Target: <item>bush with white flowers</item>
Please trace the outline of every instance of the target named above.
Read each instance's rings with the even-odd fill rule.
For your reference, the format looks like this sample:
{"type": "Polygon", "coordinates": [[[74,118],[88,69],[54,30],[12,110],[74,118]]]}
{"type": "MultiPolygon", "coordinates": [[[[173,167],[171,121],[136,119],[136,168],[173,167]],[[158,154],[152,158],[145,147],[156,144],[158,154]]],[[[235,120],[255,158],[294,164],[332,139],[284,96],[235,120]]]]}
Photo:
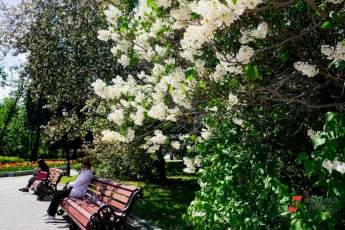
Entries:
{"type": "MultiPolygon", "coordinates": [[[[311,143],[305,141],[297,151],[283,132],[290,131],[296,140],[302,129],[308,127],[303,119],[311,114],[321,119],[322,115],[313,109],[337,109],[345,106],[342,100],[344,76],[344,14],[343,1],[289,1],[283,2],[256,0],[139,0],[133,9],[119,0],[105,11],[109,27],[99,29],[99,39],[112,45],[113,56],[125,69],[136,70],[131,75],[116,76],[110,84],[97,79],[93,85],[96,94],[107,102],[110,112],[108,118],[112,123],[108,130],[102,132],[102,141],[135,146],[158,158],[162,151],[183,151],[189,154],[183,159],[186,165],[185,172],[194,173],[200,166],[204,179],[199,182],[205,186],[203,191],[217,191],[217,197],[206,201],[210,192],[200,194],[190,208],[188,222],[199,230],[216,226],[220,229],[269,227],[290,225],[295,227],[301,224],[296,216],[282,217],[283,208],[287,203],[289,194],[296,190],[296,184],[287,190],[288,182],[297,183],[297,174],[305,169],[290,164],[296,157],[295,153],[311,143]],[[244,133],[238,141],[241,148],[237,149],[233,142],[225,137],[231,138],[239,129],[244,133]],[[233,182],[234,175],[222,175],[225,168],[230,173],[240,173],[236,177],[237,181],[233,182]],[[247,194],[241,194],[239,183],[244,182],[247,194]],[[267,206],[270,194],[279,200],[267,206]],[[200,147],[209,142],[215,145],[201,151],[200,147]],[[266,206],[270,213],[266,215],[261,211],[260,205],[266,206]],[[227,196],[230,203],[221,204],[221,196],[227,196]],[[216,129],[224,124],[224,136],[216,129]],[[289,166],[290,174],[282,171],[285,164],[289,166]],[[285,158],[281,156],[284,148],[289,156],[285,158]],[[223,191],[219,188],[232,188],[234,191],[223,191]],[[300,120],[294,121],[291,114],[295,114],[300,120]],[[223,153],[219,146],[230,149],[223,153]],[[242,167],[252,170],[249,175],[242,167]],[[216,139],[212,138],[214,132],[219,134],[216,139]],[[200,152],[206,164],[200,160],[200,152]],[[238,209],[242,205],[249,210],[238,209]],[[213,182],[219,176],[221,181],[213,182]],[[262,195],[257,189],[262,188],[262,195]],[[255,197],[259,200],[256,204],[255,197]]],[[[317,227],[319,218],[330,221],[327,215],[313,219],[305,225],[317,227]]],[[[342,170],[342,165],[338,163],[331,168],[342,170]]],[[[308,161],[306,169],[313,164],[308,161]]],[[[308,170],[303,176],[309,176],[308,170]]]]}

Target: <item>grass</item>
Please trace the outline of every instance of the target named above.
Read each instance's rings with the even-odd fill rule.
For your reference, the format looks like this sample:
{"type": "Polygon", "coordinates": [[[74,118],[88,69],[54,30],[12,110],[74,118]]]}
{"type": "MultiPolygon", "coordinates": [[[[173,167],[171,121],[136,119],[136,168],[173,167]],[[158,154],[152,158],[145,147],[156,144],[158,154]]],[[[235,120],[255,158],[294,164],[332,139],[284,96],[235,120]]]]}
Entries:
{"type": "Polygon", "coordinates": [[[19,162],[24,162],[25,160],[21,158],[17,157],[1,156],[0,157],[0,163],[4,163],[19,162]]]}
{"type": "MultiPolygon", "coordinates": [[[[178,162],[177,164],[167,164],[167,170],[168,180],[163,183],[128,181],[121,181],[121,182],[142,188],[144,192],[144,197],[138,201],[135,205],[132,213],[140,218],[144,219],[149,223],[166,230],[185,229],[189,229],[182,219],[183,214],[185,214],[188,207],[195,196],[195,192],[199,189],[197,182],[197,177],[186,174],[177,169],[183,168],[178,162]]],[[[76,177],[63,177],[60,182],[64,184],[71,181],[74,181],[76,177]]]]}
{"type": "Polygon", "coordinates": [[[13,167],[2,169],[0,169],[0,172],[12,172],[25,171],[32,170],[38,167],[33,167],[27,166],[29,167],[13,167]]]}
{"type": "Polygon", "coordinates": [[[167,182],[159,184],[139,182],[125,181],[128,183],[142,188],[144,192],[144,196],[134,207],[133,214],[144,219],[148,222],[157,226],[163,229],[188,229],[182,218],[191,202],[195,198],[195,193],[198,189],[197,178],[190,176],[169,176],[167,182]]]}

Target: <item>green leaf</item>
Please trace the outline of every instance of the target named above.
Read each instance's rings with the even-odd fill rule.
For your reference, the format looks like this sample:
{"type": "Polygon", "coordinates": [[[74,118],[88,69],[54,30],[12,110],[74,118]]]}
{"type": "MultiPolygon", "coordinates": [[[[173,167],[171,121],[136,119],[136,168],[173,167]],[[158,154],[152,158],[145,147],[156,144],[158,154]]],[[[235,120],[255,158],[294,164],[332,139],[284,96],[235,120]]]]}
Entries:
{"type": "Polygon", "coordinates": [[[185,76],[188,81],[194,81],[192,80],[196,79],[197,73],[194,69],[190,69],[185,72],[185,76]]]}
{"type": "Polygon", "coordinates": [[[316,149],[320,146],[325,144],[326,140],[326,139],[319,136],[318,136],[313,140],[313,145],[315,150],[316,149]]]}
{"type": "Polygon", "coordinates": [[[319,217],[322,221],[326,221],[325,220],[330,218],[331,217],[331,213],[329,212],[328,212],[323,211],[319,212],[319,217]]]}
{"type": "Polygon", "coordinates": [[[261,78],[257,65],[252,65],[248,64],[250,65],[246,65],[244,69],[245,74],[248,80],[253,81],[260,80],[261,78]]]}
{"type": "MultiPolygon", "coordinates": [[[[227,0],[219,0],[219,2],[220,2],[226,6],[228,6],[227,2],[225,1],[227,0]]],[[[236,1],[238,0],[232,0],[233,3],[236,4],[236,1]],[[235,2],[234,3],[234,1],[235,1],[235,2]]]]}
{"type": "Polygon", "coordinates": [[[202,89],[205,89],[206,88],[206,84],[202,79],[199,83],[199,87],[202,89]]]}
{"type": "Polygon", "coordinates": [[[332,25],[330,21],[326,21],[319,27],[322,29],[331,29],[332,27],[332,25]]]}
{"type": "Polygon", "coordinates": [[[300,163],[308,159],[309,157],[307,153],[303,152],[304,153],[299,154],[296,160],[297,163],[300,163]]]}
{"type": "Polygon", "coordinates": [[[303,222],[302,219],[293,219],[291,222],[291,227],[293,227],[289,229],[301,230],[304,230],[303,226],[303,222]]]}
{"type": "Polygon", "coordinates": [[[305,160],[304,163],[304,167],[307,174],[311,174],[313,172],[314,168],[314,162],[311,160],[305,160]]]}

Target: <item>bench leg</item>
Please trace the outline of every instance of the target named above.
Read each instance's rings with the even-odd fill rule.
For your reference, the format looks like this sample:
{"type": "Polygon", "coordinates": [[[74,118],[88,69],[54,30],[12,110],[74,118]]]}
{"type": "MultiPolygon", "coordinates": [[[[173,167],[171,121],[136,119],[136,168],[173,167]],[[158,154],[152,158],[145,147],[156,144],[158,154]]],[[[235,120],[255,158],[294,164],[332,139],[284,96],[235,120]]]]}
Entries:
{"type": "Polygon", "coordinates": [[[69,229],[72,230],[79,230],[79,229],[78,225],[73,222],[72,221],[69,225],[69,229]]]}
{"type": "Polygon", "coordinates": [[[64,210],[63,209],[59,209],[57,212],[57,216],[58,215],[60,216],[64,214],[64,210]]]}
{"type": "Polygon", "coordinates": [[[88,229],[91,230],[122,230],[126,229],[123,227],[125,227],[121,220],[115,217],[115,218],[111,216],[101,216],[93,215],[90,220],[90,223],[88,229]]]}

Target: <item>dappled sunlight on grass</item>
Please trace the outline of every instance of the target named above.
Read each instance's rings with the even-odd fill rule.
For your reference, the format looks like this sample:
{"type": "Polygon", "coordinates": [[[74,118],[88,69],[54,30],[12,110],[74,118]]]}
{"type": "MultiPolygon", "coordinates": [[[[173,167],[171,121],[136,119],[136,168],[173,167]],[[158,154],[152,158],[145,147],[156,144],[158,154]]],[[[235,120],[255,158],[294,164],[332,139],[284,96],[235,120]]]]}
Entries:
{"type": "Polygon", "coordinates": [[[141,187],[144,191],[144,198],[140,200],[135,206],[133,212],[136,215],[146,220],[150,223],[158,226],[164,229],[188,229],[183,220],[181,215],[185,214],[190,202],[195,198],[195,192],[198,189],[197,178],[189,176],[175,176],[173,177],[169,177],[165,183],[156,184],[152,184],[141,182],[128,182],[131,184],[141,187]]]}

